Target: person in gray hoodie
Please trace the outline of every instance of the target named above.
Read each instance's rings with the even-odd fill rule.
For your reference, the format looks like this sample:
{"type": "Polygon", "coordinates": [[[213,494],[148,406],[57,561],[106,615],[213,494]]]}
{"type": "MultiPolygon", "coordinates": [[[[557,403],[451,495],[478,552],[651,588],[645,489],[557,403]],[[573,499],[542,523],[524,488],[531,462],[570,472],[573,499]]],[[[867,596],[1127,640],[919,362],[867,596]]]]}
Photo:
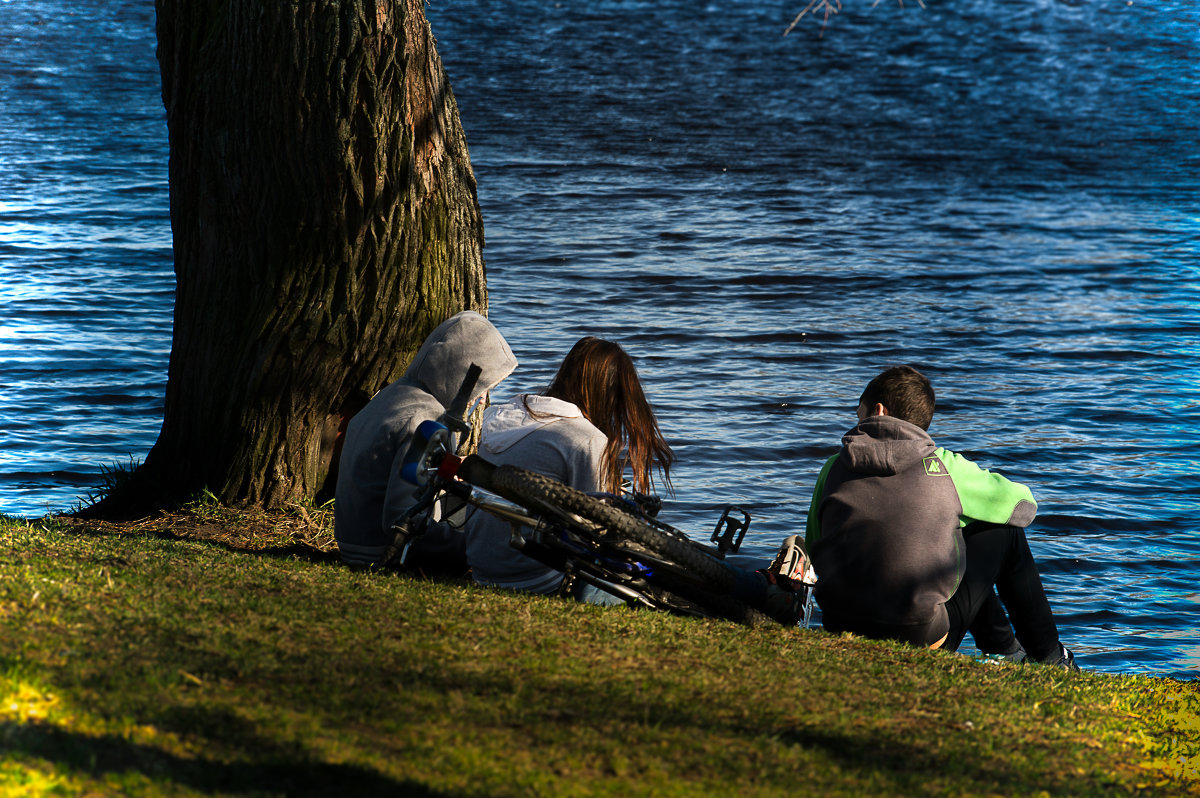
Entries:
{"type": "MultiPolygon", "coordinates": [[[[335,496],[335,536],[342,561],[354,565],[382,565],[388,559],[395,537],[392,526],[416,501],[416,487],[400,478],[400,463],[420,422],[437,419],[453,401],[472,362],[482,367],[473,402],[495,386],[516,369],[517,361],[505,339],[486,317],[472,311],[463,311],[442,322],[426,339],[401,378],[379,391],[348,423],[340,457],[335,496]]],[[[463,535],[442,525],[431,525],[430,530],[413,542],[413,556],[465,561],[463,535]]]]}
{"type": "Polygon", "coordinates": [[[825,463],[814,490],[804,537],[818,577],[814,593],[826,629],[956,651],[969,629],[981,649],[993,653],[1074,668],[1074,655],[1059,641],[1058,631],[1024,532],[1036,516],[1037,506],[1030,490],[935,444],[926,431],[933,417],[934,392],[927,378],[909,366],[886,369],[866,386],[858,408],[859,424],[844,436],[842,449],[825,463]]]}
{"type": "MultiPolygon", "coordinates": [[[[577,342],[562,363],[552,384],[541,394],[523,394],[485,411],[478,455],[496,465],[514,465],[547,476],[584,492],[605,491],[620,494],[626,467],[631,473],[633,490],[648,494],[653,488],[652,470],[657,466],[668,488],[672,452],[660,433],[654,413],[644,395],[633,362],[618,344],[588,336],[577,342]]],[[[467,558],[475,582],[543,594],[558,593],[565,576],[509,546],[509,523],[478,510],[466,520],[467,558]]],[[[593,588],[581,587],[575,597],[595,603],[618,603],[593,588]]]]}

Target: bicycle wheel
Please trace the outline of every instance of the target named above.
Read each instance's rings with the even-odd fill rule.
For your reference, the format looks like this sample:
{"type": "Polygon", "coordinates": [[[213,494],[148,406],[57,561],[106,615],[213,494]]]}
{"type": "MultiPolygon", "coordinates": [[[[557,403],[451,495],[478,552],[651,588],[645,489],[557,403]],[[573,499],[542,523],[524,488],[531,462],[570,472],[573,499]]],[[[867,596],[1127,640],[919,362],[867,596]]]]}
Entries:
{"type": "Polygon", "coordinates": [[[660,589],[674,595],[703,609],[706,616],[724,619],[753,628],[779,626],[780,622],[731,595],[714,593],[698,586],[690,580],[680,581],[676,572],[656,572],[654,579],[660,589]]]}
{"type": "Polygon", "coordinates": [[[579,526],[572,514],[603,528],[608,534],[636,541],[661,558],[670,561],[689,574],[710,591],[717,593],[727,593],[734,583],[733,574],[726,564],[706,552],[684,535],[653,526],[626,511],[597,499],[556,480],[513,466],[497,466],[490,476],[490,489],[510,500],[555,517],[565,523],[579,526]]]}
{"type": "Polygon", "coordinates": [[[725,620],[754,628],[779,625],[777,621],[730,595],[719,595],[705,591],[690,583],[657,576],[653,579],[640,578],[624,581],[614,580],[612,574],[605,573],[602,569],[592,569],[585,566],[576,568],[574,579],[581,579],[605,590],[604,582],[622,588],[629,592],[609,591],[626,599],[630,607],[644,607],[687,617],[725,620]]]}
{"type": "Polygon", "coordinates": [[[708,598],[702,603],[721,617],[752,628],[771,627],[779,627],[780,623],[764,613],[730,596],[712,596],[712,604],[708,598]]]}

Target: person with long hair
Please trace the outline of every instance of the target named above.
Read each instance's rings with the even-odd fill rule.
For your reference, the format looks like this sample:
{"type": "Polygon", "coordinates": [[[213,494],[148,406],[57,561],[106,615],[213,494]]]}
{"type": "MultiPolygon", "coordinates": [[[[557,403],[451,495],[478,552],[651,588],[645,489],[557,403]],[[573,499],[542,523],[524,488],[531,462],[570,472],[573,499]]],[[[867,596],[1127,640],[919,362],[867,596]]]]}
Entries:
{"type": "MultiPolygon", "coordinates": [[[[567,354],[550,386],[538,394],[523,394],[486,410],[478,454],[492,464],[517,466],[556,479],[579,490],[622,493],[627,473],[633,491],[650,494],[655,488],[654,471],[658,471],[664,487],[670,492],[670,468],[675,457],[661,433],[655,414],[646,398],[632,360],[619,344],[590,336],[580,339],[567,354]]],[[[466,520],[467,559],[475,582],[537,593],[554,594],[562,587],[563,575],[509,546],[510,531],[507,522],[478,511],[466,520]]],[[[599,590],[580,588],[575,597],[595,603],[611,603],[599,590]]]]}

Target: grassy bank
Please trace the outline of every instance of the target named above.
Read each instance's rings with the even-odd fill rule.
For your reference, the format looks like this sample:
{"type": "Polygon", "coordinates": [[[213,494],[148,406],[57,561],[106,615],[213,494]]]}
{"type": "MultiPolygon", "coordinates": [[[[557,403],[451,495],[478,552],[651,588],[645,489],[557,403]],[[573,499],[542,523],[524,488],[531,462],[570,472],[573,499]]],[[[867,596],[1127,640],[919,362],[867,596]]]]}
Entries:
{"type": "Polygon", "coordinates": [[[398,575],[355,572],[336,564],[324,518],[250,518],[213,514],[120,527],[0,522],[0,790],[7,794],[191,794],[618,795],[1113,794],[1200,794],[1200,686],[1198,682],[1068,673],[1055,668],[980,664],[968,658],[797,630],[755,630],[646,612],[598,608],[398,575]]]}

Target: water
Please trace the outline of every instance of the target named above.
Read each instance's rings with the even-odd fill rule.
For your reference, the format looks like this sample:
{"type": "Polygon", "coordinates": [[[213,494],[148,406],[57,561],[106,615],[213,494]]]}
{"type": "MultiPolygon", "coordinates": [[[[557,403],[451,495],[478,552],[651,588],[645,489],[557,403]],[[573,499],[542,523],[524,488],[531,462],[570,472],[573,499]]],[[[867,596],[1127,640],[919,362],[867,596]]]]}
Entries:
{"type": "MultiPolygon", "coordinates": [[[[1200,325],[1200,11],[1191,3],[948,0],[928,9],[851,2],[820,39],[811,24],[780,36],[799,8],[787,3],[698,4],[683,1],[495,4],[436,0],[428,10],[466,127],[486,225],[491,314],[523,363],[498,394],[540,387],[577,336],[595,334],[621,341],[634,357],[679,459],[665,517],[703,538],[726,503],[739,503],[755,515],[746,550],[762,557],[802,524],[818,467],[853,421],[853,407],[866,380],[888,364],[912,362],[932,377],[940,400],[931,433],[942,443],[1033,487],[1042,511],[1030,537],[1065,639],[1087,669],[1193,678],[1200,667],[1199,515],[1200,325]]],[[[67,12],[42,0],[0,1],[0,425],[0,512],[28,516],[67,508],[100,484],[102,467],[143,458],[157,435],[170,339],[172,289],[165,135],[149,3],[118,2],[67,12]]]]}
{"type": "Polygon", "coordinates": [[[94,490],[102,468],[143,458],[158,433],[170,343],[174,286],[166,172],[165,116],[157,90],[152,4],[127,2],[68,9],[46,2],[0,2],[0,430],[0,513],[35,516],[69,507],[94,490]]]}

